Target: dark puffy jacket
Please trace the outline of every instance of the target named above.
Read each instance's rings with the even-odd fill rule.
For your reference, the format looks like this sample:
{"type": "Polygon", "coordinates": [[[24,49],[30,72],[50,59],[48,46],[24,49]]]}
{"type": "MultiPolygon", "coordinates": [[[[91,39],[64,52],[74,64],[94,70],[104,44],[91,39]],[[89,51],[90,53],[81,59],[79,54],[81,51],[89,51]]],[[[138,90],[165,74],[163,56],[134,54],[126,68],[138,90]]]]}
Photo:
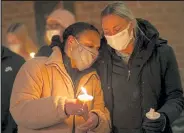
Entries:
{"type": "Polygon", "coordinates": [[[61,41],[60,40],[60,36],[56,35],[55,34],[52,38],[52,41],[50,45],[45,45],[41,47],[38,51],[35,56],[37,57],[42,56],[49,57],[52,53],[53,52],[52,48],[53,46],[57,46],[61,47],[62,45],[61,41]]]}
{"type": "Polygon", "coordinates": [[[1,105],[1,115],[2,133],[16,133],[17,131],[17,127],[9,111],[9,106],[10,98],[14,81],[17,74],[21,66],[24,64],[25,60],[20,56],[14,53],[7,48],[6,48],[3,46],[1,46],[1,77],[1,91],[2,95],[1,96],[2,100],[1,105]]]}
{"type": "MultiPolygon", "coordinates": [[[[158,32],[153,25],[151,25],[148,21],[141,19],[137,19],[139,28],[143,31],[138,30],[137,35],[138,39],[132,55],[130,59],[129,64],[130,68],[134,66],[139,67],[137,72],[139,76],[138,77],[139,86],[141,93],[140,102],[141,100],[141,107],[142,113],[140,118],[144,119],[145,115],[149,110],[152,107],[156,109],[159,112],[165,113],[167,117],[167,124],[166,129],[164,133],[172,133],[170,126],[173,122],[175,120],[178,118],[184,107],[184,100],[182,95],[183,93],[182,89],[180,76],[179,74],[177,62],[172,48],[168,45],[166,40],[161,39],[158,32]]],[[[107,107],[111,113],[111,117],[112,119],[113,107],[113,94],[111,78],[112,76],[112,54],[113,49],[108,46],[105,38],[103,38],[100,50],[100,55],[97,62],[93,65],[97,70],[97,71],[100,76],[104,93],[105,102],[107,107]]],[[[122,121],[128,122],[129,117],[123,119],[118,123],[122,123],[122,121]]],[[[131,132],[131,129],[126,129],[125,132],[127,133],[131,132]]],[[[113,125],[114,129],[112,130],[116,130],[116,125],[113,125]]],[[[124,95],[122,94],[122,100],[124,95]]],[[[123,106],[122,104],[118,106],[123,106]]],[[[131,125],[131,123],[128,124],[131,125]]]]}
{"type": "Polygon", "coordinates": [[[184,131],[184,111],[183,111],[179,119],[178,119],[174,122],[172,126],[173,132],[174,133],[183,133],[184,131]]]}
{"type": "Polygon", "coordinates": [[[35,56],[37,57],[40,56],[46,56],[46,57],[50,56],[53,51],[52,48],[51,48],[47,45],[43,46],[38,50],[38,51],[35,56]]]}

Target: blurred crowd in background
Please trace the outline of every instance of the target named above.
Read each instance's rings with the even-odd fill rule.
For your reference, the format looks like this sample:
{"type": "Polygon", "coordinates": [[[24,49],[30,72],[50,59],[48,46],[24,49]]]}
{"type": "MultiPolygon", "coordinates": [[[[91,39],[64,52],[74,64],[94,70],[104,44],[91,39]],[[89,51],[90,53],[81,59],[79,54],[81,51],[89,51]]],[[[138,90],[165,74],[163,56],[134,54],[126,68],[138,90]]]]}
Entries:
{"type": "MultiPolygon", "coordinates": [[[[15,61],[11,64],[14,65],[17,63],[18,67],[17,68],[17,72],[18,70],[24,62],[32,58],[34,58],[38,51],[41,51],[43,55],[47,54],[52,51],[43,50],[45,45],[46,46],[51,44],[51,38],[55,35],[59,35],[61,36],[65,29],[70,25],[76,22],[81,20],[77,19],[75,15],[75,12],[72,6],[68,5],[64,8],[64,6],[62,6],[63,2],[58,2],[54,3],[53,1],[52,9],[47,15],[46,17],[40,16],[39,15],[34,18],[39,17],[44,19],[40,20],[46,24],[39,23],[36,27],[37,29],[35,30],[37,33],[30,33],[28,25],[20,20],[21,21],[14,22],[9,25],[8,28],[4,29],[3,33],[5,33],[3,38],[4,42],[2,45],[6,47],[1,49],[5,49],[1,54],[1,60],[5,59],[5,56],[3,59],[2,53],[6,51],[8,51],[7,53],[13,55],[9,52],[11,51],[15,53],[15,54],[21,56],[20,58],[16,57],[15,61]],[[41,25],[45,27],[41,29],[43,33],[41,33],[37,32],[39,31],[38,25],[41,25]],[[38,39],[36,39],[32,36],[31,35],[34,34],[34,35],[38,39]],[[18,65],[19,60],[22,60],[21,61],[20,65],[18,65]]],[[[184,117],[180,117],[173,125],[173,127],[174,133],[183,133],[184,131],[184,117]]],[[[8,104],[9,100],[7,99],[11,96],[4,96],[4,97],[8,102],[2,103],[2,109],[4,112],[8,112],[9,106],[8,104]]],[[[5,71],[3,69],[6,69],[6,71],[11,71],[11,67],[7,68],[6,64],[1,71],[5,71]]],[[[12,85],[11,86],[8,80],[8,82],[3,85],[6,86],[8,85],[10,91],[12,87],[12,85]]],[[[6,120],[2,118],[2,124],[6,125],[6,120]]],[[[6,94],[8,90],[4,91],[2,89],[2,95],[6,94]]],[[[6,79],[2,75],[2,79],[7,80],[11,78],[7,77],[6,79]]],[[[129,3],[132,4],[138,4],[135,2],[133,3],[129,3]]],[[[95,2],[97,6],[99,2],[95,2]]],[[[36,11],[36,4],[35,6],[35,13],[36,11]]],[[[184,5],[183,7],[183,14],[184,12],[184,5]]],[[[179,36],[176,34],[172,36],[179,36]]],[[[42,4],[46,4],[47,2],[43,3],[42,4]]],[[[0,73],[3,75],[4,72],[0,73]]],[[[104,6],[107,2],[103,4],[104,6]]],[[[35,24],[36,22],[38,20],[35,20],[35,24]]],[[[49,3],[46,5],[49,6],[49,3]]],[[[141,8],[145,8],[147,7],[143,7],[141,8]]],[[[2,14],[4,13],[2,10],[2,14]]],[[[62,37],[60,38],[62,41],[62,37]]],[[[6,115],[8,114],[4,114],[2,115],[6,115]]],[[[13,82],[13,78],[12,81],[10,82],[13,82]]],[[[37,4],[41,4],[41,2],[40,3],[37,4]]],[[[183,113],[182,116],[184,116],[183,113]]],[[[23,0],[22,3],[24,2],[23,0]]],[[[1,129],[4,130],[6,129],[1,129]]]]}
{"type": "Polygon", "coordinates": [[[37,42],[31,38],[28,28],[26,24],[22,22],[11,23],[6,32],[6,44],[5,44],[7,48],[21,56],[26,60],[33,58],[36,53],[37,53],[40,46],[46,45],[50,45],[52,36],[55,35],[60,35],[62,36],[63,31],[64,33],[65,28],[72,24],[76,21],[73,13],[65,9],[59,8],[58,9],[54,9],[47,17],[45,21],[46,21],[45,29],[44,34],[44,44],[37,44],[37,42]]]}

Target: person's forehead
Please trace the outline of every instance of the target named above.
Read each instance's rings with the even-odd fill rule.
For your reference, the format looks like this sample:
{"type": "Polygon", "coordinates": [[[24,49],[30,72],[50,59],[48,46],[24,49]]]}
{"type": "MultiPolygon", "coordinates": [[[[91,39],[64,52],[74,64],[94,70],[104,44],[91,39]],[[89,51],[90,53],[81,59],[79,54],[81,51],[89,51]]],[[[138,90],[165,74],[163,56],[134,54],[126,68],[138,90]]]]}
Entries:
{"type": "Polygon", "coordinates": [[[7,39],[12,39],[10,40],[14,39],[17,39],[16,35],[12,34],[13,33],[8,33],[7,35],[7,39]]]}
{"type": "Polygon", "coordinates": [[[102,18],[102,28],[105,29],[110,28],[114,28],[115,26],[122,25],[127,25],[128,21],[125,19],[117,15],[111,14],[109,15],[107,15],[102,18]]]}
{"type": "Polygon", "coordinates": [[[52,21],[47,23],[46,26],[47,29],[57,29],[64,30],[65,29],[61,24],[54,20],[52,21]]]}
{"type": "Polygon", "coordinates": [[[79,42],[84,44],[99,45],[100,43],[100,36],[98,32],[90,30],[88,30],[80,34],[79,38],[79,42]]]}
{"type": "Polygon", "coordinates": [[[85,31],[81,33],[80,32],[79,38],[84,40],[87,39],[99,39],[100,37],[99,33],[97,31],[91,30],[87,30],[85,31]]]}
{"type": "Polygon", "coordinates": [[[47,26],[51,27],[54,26],[58,26],[62,28],[64,28],[57,20],[53,19],[48,19],[50,20],[47,20],[46,26],[49,27],[47,26]]]}

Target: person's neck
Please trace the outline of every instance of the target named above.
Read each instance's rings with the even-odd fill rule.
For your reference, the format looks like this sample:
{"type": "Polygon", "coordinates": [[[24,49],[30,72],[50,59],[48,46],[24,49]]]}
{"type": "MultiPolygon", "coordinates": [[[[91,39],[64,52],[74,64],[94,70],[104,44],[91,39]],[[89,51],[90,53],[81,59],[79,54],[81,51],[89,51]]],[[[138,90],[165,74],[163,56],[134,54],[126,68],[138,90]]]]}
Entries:
{"type": "Polygon", "coordinates": [[[66,53],[66,56],[68,56],[70,60],[71,64],[72,69],[73,68],[76,68],[75,61],[71,58],[71,54],[67,53],[69,52],[64,52],[66,53]]]}
{"type": "Polygon", "coordinates": [[[76,68],[76,65],[74,60],[70,59],[71,61],[71,66],[72,68],[76,68]]]}
{"type": "Polygon", "coordinates": [[[132,39],[126,48],[118,52],[121,52],[119,53],[130,54],[131,55],[134,49],[134,43],[135,41],[136,40],[132,39]]]}

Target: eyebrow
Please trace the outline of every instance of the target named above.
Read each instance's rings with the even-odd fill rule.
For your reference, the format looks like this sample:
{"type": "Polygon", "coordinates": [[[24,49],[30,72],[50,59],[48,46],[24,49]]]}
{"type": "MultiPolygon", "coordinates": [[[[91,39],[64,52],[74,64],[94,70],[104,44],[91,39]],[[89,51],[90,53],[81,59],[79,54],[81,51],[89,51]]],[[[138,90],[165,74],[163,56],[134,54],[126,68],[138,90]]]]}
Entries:
{"type": "MultiPolygon", "coordinates": [[[[113,29],[119,27],[121,27],[121,24],[117,24],[119,25],[116,25],[112,27],[113,29]]],[[[107,30],[109,29],[104,29],[104,31],[107,30]]]]}
{"type": "Polygon", "coordinates": [[[92,41],[88,41],[84,43],[88,46],[101,47],[97,45],[96,44],[96,43],[92,41]]]}
{"type": "Polygon", "coordinates": [[[119,27],[121,27],[120,23],[119,25],[114,26],[113,29],[119,27]]]}
{"type": "Polygon", "coordinates": [[[92,41],[87,41],[83,43],[85,43],[85,44],[90,46],[94,45],[94,42],[92,41]]]}

